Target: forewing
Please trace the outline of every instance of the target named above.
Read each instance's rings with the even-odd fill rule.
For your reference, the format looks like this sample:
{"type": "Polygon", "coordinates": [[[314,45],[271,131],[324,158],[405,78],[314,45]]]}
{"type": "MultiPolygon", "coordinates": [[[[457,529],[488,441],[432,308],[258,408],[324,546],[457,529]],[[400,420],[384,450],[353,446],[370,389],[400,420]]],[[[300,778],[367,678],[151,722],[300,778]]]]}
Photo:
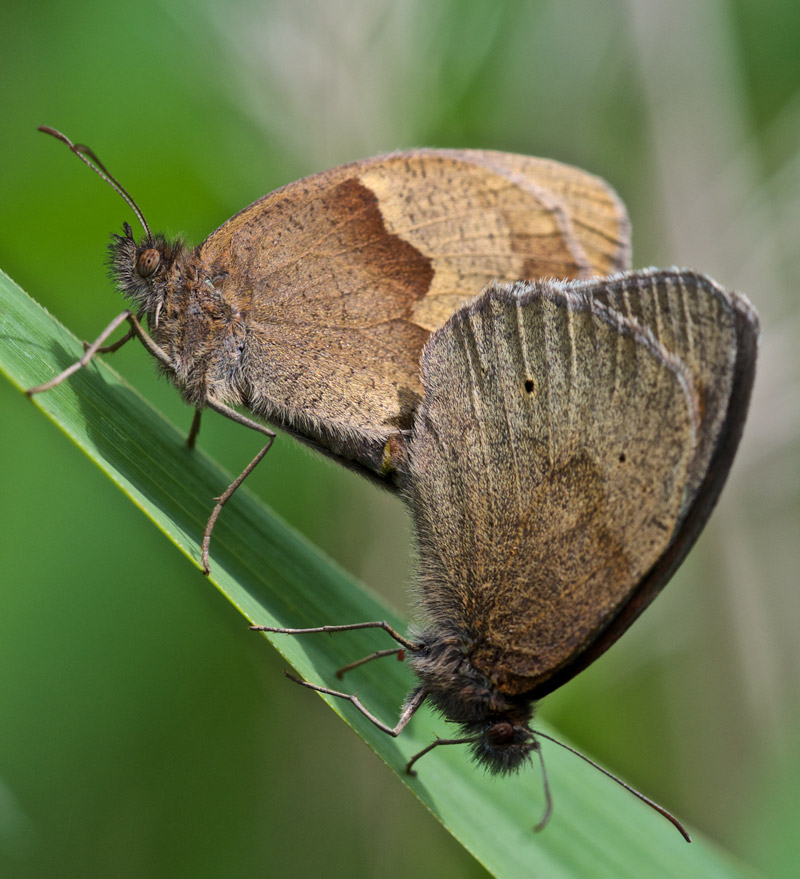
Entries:
{"type": "MultiPolygon", "coordinates": [[[[597,272],[575,231],[574,215],[585,215],[584,202],[613,202],[619,212],[618,230],[627,229],[624,211],[603,181],[556,163],[545,163],[541,182],[524,158],[492,153],[421,150],[353,163],[294,183],[261,199],[224,224],[201,247],[200,254],[219,290],[246,319],[248,348],[243,357],[244,394],[257,412],[296,429],[346,434],[357,458],[360,440],[369,437],[372,449],[393,431],[410,425],[421,391],[418,360],[429,333],[492,280],[543,276],[578,277],[597,272]],[[566,179],[576,178],[575,205],[564,205],[566,179]],[[552,167],[564,167],[560,178],[552,167]]],[[[367,465],[376,465],[371,451],[367,465]]]]}
{"type": "Polygon", "coordinates": [[[542,278],[584,278],[628,268],[630,256],[630,231],[626,210],[608,183],[579,169],[561,163],[495,151],[419,150],[365,165],[360,178],[378,194],[387,227],[433,259],[434,274],[429,291],[414,307],[414,321],[430,331],[439,327],[457,309],[493,280],[508,281],[542,278]]]}
{"type": "Polygon", "coordinates": [[[493,151],[475,151],[486,165],[504,169],[510,174],[525,177],[533,184],[547,190],[563,207],[572,237],[580,244],[587,266],[584,277],[604,276],[629,269],[631,262],[631,230],[626,208],[616,193],[605,180],[580,168],[551,160],[517,154],[493,151]]]}

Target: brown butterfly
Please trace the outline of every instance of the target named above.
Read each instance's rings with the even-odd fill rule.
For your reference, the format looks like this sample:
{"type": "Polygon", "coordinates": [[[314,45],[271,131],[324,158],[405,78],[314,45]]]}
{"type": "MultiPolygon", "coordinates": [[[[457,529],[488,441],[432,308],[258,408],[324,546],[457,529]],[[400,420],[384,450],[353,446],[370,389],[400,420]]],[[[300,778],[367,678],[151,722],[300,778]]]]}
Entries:
{"type": "MultiPolygon", "coordinates": [[[[411,759],[406,768],[439,744],[469,744],[474,758],[492,773],[511,773],[527,763],[546,735],[531,728],[535,701],[565,683],[613,644],[663,587],[696,540],[721,491],[742,433],[754,376],[758,335],[758,317],[745,297],[727,291],[703,275],[684,270],[648,270],[593,281],[494,284],[435,331],[422,352],[421,373],[424,393],[400,468],[401,484],[411,507],[417,538],[421,627],[406,638],[382,621],[302,630],[255,626],[256,630],[292,634],[374,627],[386,630],[400,645],[367,658],[406,652],[419,680],[393,728],[379,720],[353,695],[299,681],[312,689],[347,699],[381,729],[396,737],[425,700],[462,731],[460,738],[437,740],[411,759]]],[[[623,785],[674,823],[688,841],[690,837],[677,819],[635,790],[623,785]]],[[[545,780],[547,806],[540,828],[549,818],[551,801],[545,780]]]]}
{"type": "Polygon", "coordinates": [[[266,195],[231,218],[196,248],[151,232],[140,208],[89,149],[46,127],[39,129],[61,140],[125,199],[145,230],[137,242],[128,223],[109,245],[112,274],[130,306],[108,325],[78,363],[28,394],[46,391],[86,364],[98,352],[115,350],[136,335],[196,413],[188,441],[195,443],[201,409],[208,407],[267,436],[267,444],[219,498],[204,532],[202,562],[207,573],[210,533],[222,507],[271,446],[274,432],[234,407],[245,409],[361,472],[395,486],[398,459],[421,398],[420,355],[430,333],[492,280],[545,277],[576,278],[607,274],[630,265],[629,223],[623,205],[605,182],[581,170],[551,161],[491,151],[455,150],[414,150],[365,159],[305,178],[266,195]],[[111,334],[126,321],[131,328],[117,343],[103,346],[111,334]]]}

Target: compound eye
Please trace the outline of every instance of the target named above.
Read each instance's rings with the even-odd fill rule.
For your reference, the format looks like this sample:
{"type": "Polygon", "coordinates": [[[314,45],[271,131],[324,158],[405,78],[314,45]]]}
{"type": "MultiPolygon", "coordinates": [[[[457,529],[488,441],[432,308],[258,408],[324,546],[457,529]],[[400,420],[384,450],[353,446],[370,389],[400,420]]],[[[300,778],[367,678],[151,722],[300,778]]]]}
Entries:
{"type": "Polygon", "coordinates": [[[138,258],[136,264],[136,270],[139,275],[144,278],[151,276],[158,268],[160,264],[161,258],[159,251],[154,248],[148,248],[141,253],[138,258]]]}
{"type": "Polygon", "coordinates": [[[512,742],[514,735],[514,729],[512,724],[506,721],[499,721],[491,725],[486,732],[487,738],[492,745],[498,746],[512,742]]]}

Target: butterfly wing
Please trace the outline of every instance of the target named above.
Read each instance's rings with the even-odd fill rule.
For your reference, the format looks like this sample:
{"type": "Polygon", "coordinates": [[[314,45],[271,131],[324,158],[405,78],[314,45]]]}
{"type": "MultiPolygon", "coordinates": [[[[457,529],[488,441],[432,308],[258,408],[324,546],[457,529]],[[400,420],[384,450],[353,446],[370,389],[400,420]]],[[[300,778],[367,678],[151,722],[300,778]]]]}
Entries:
{"type": "Polygon", "coordinates": [[[746,297],[726,290],[706,276],[695,272],[674,269],[633,272],[592,287],[592,296],[651,329],[662,344],[688,368],[698,402],[701,422],[697,447],[689,469],[687,490],[678,525],[669,546],[616,617],[584,652],[568,667],[551,678],[537,693],[539,697],[560,686],[596,659],[629,627],[675,572],[695,542],[712,511],[730,470],[744,427],[755,374],[759,335],[758,316],[746,297]]]}
{"type": "Polygon", "coordinates": [[[575,169],[497,153],[420,150],[353,163],[301,180],[264,197],[225,223],[199,249],[200,258],[219,291],[246,320],[246,345],[241,358],[242,396],[256,413],[318,441],[331,452],[377,471],[382,468],[385,442],[394,431],[410,427],[421,392],[418,360],[429,333],[493,279],[548,276],[583,277],[627,259],[628,224],[624,209],[605,182],[575,169]],[[593,223],[609,222],[607,253],[601,259],[596,248],[589,255],[575,230],[588,224],[575,218],[588,216],[596,205],[593,223]],[[569,180],[574,180],[574,203],[569,201],[569,180]]]}
{"type": "MultiPolygon", "coordinates": [[[[684,543],[685,524],[705,494],[714,449],[730,444],[724,434],[731,399],[737,396],[736,359],[725,345],[738,345],[734,320],[719,329],[728,340],[701,352],[701,333],[688,329],[700,368],[695,370],[644,324],[602,301],[609,282],[494,286],[433,335],[423,355],[424,400],[417,420],[409,454],[408,489],[420,543],[421,602],[436,624],[468,635],[471,661],[504,692],[541,695],[578,672],[586,655],[601,653],[630,623],[666,581],[661,567],[677,542],[684,543]],[[716,395],[704,386],[704,375],[729,389],[716,395]],[[709,445],[705,430],[718,430],[709,445]]],[[[691,273],[633,273],[627,277],[647,299],[665,282],[686,288],[681,301],[713,297],[719,288],[703,286],[691,273]]],[[[745,415],[737,415],[738,433],[745,415]]]]}
{"type": "MultiPolygon", "coordinates": [[[[610,275],[630,268],[631,258],[630,224],[625,207],[615,192],[604,180],[581,169],[556,161],[517,154],[493,151],[463,151],[467,155],[477,155],[485,165],[504,169],[506,173],[526,179],[530,184],[545,190],[558,202],[564,212],[571,238],[581,247],[586,267],[583,277],[610,275]]],[[[556,274],[557,278],[568,277],[556,274]]]]}

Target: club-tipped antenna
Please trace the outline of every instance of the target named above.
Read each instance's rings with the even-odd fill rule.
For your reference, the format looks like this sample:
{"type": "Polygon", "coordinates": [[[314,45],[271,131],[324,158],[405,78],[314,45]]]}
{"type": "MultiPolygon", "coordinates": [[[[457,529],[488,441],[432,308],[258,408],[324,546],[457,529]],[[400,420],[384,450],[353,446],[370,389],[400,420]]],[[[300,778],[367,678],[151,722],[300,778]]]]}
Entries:
{"type": "Polygon", "coordinates": [[[541,818],[534,828],[534,832],[539,832],[543,830],[549,822],[552,812],[553,807],[549,781],[541,749],[537,742],[536,749],[538,755],[541,769],[545,800],[545,809],[541,818]]]}
{"type": "Polygon", "coordinates": [[[143,213],[136,202],[119,182],[110,174],[91,148],[83,144],[74,144],[67,136],[55,129],[48,126],[39,126],[38,130],[54,137],[62,142],[89,167],[111,186],[125,201],[131,209],[144,229],[149,243],[153,241],[152,235],[143,213]]]}
{"type": "MultiPolygon", "coordinates": [[[[691,837],[679,820],[663,807],[634,788],[617,776],[577,750],[553,737],[536,730],[532,732],[534,736],[546,739],[574,754],[617,783],[649,806],[673,824],[687,842],[691,843],[691,837]]],[[[541,827],[541,821],[537,828],[541,827]]]]}

